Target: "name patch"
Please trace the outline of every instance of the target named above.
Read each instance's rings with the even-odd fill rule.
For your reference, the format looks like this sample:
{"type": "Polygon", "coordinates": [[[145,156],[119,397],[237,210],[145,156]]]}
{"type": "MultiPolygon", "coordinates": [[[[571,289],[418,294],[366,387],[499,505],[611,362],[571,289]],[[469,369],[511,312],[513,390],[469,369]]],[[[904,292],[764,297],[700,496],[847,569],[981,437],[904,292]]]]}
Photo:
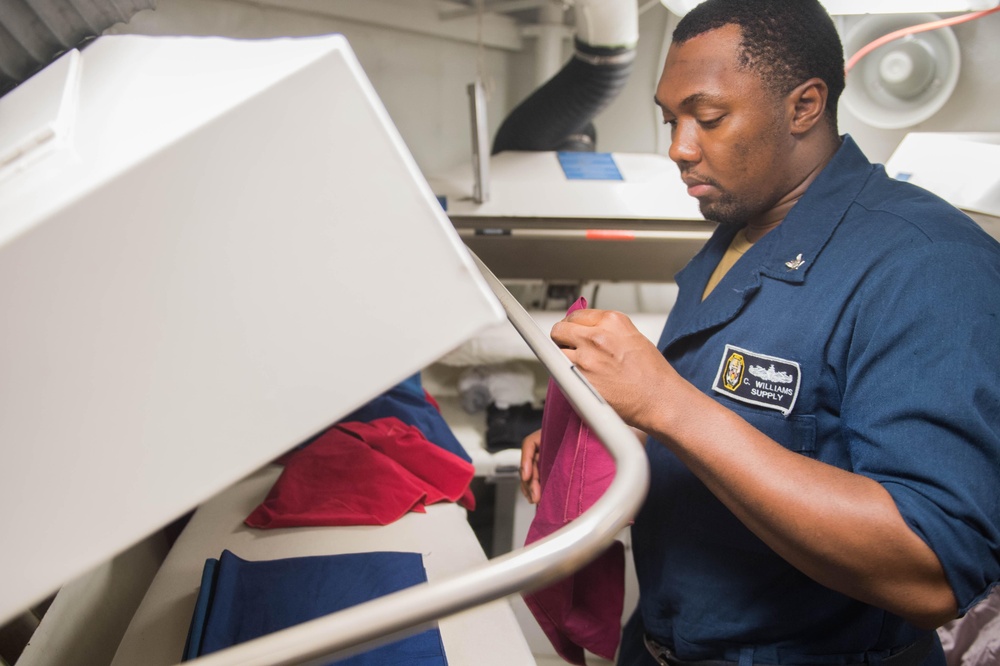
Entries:
{"type": "Polygon", "coordinates": [[[726,345],[717,376],[713,385],[713,391],[743,402],[778,411],[787,416],[792,410],[799,392],[801,373],[797,362],[752,352],[732,345],[726,345]]]}

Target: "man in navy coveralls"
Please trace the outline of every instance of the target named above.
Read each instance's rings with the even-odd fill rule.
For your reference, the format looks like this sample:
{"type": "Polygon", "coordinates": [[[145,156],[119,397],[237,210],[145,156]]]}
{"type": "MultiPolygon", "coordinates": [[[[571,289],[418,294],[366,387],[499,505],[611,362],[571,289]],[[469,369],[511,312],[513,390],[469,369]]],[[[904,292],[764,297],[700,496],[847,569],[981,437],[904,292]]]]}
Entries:
{"type": "MultiPolygon", "coordinates": [[[[851,138],[837,133],[836,103],[844,86],[843,53],[834,25],[817,0],[708,0],[681,19],[654,98],[671,130],[670,155],[706,218],[719,223],[711,240],[677,277],[680,296],[655,347],[619,312],[579,310],[555,326],[550,335],[626,422],[646,435],[652,489],[633,526],[633,547],[640,588],[639,608],[625,628],[620,664],[825,664],[944,665],[934,628],[967,611],[1000,577],[1000,246],[965,215],[925,190],[888,178],[882,167],[869,163],[851,138]]],[[[522,483],[528,498],[537,501],[537,437],[528,437],[522,450],[522,483]]]]}

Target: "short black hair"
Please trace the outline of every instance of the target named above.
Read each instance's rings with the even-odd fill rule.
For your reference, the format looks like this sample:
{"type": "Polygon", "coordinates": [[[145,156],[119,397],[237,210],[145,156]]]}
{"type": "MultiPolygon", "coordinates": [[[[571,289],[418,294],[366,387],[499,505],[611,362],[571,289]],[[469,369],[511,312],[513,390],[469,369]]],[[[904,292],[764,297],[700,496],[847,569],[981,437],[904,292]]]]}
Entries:
{"type": "Polygon", "coordinates": [[[829,89],[826,110],[832,125],[836,130],[838,101],[845,84],[843,47],[833,21],[818,0],[706,0],[681,19],[673,33],[673,41],[679,44],[704,33],[731,24],[738,25],[742,34],[741,62],[749,69],[758,73],[767,88],[782,97],[808,79],[815,77],[822,79],[829,89]]]}

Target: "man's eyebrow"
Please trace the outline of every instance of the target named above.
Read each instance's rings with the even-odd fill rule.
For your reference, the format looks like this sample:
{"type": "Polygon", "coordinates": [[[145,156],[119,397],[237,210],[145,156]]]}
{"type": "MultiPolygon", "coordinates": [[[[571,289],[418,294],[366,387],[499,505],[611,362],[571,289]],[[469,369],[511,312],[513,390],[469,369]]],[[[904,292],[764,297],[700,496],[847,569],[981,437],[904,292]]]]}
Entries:
{"type": "Polygon", "coordinates": [[[680,104],[681,107],[688,107],[703,103],[706,104],[717,104],[722,102],[722,96],[704,92],[697,92],[686,97],[680,104]]]}
{"type": "MultiPolygon", "coordinates": [[[[722,96],[706,92],[698,92],[690,95],[682,100],[677,108],[682,108],[694,106],[701,103],[708,104],[720,104],[724,101],[722,96]]],[[[666,105],[654,94],[653,100],[656,105],[662,109],[667,110],[666,105]]]]}

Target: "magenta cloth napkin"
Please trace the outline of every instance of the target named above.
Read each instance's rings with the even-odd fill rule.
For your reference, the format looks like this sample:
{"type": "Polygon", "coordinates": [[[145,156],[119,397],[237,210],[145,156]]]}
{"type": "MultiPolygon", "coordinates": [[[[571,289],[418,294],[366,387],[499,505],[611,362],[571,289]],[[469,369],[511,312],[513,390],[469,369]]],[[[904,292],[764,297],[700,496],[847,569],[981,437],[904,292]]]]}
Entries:
{"type": "MultiPolygon", "coordinates": [[[[550,380],[543,412],[539,458],[539,476],[542,493],[525,541],[528,545],[556,531],[588,509],[607,490],[615,471],[613,459],[582,421],[554,382],[550,380]]],[[[525,602],[557,652],[571,664],[585,665],[584,649],[613,661],[620,639],[624,592],[624,545],[616,541],[592,562],[576,573],[546,588],[524,595],[525,602]]],[[[586,300],[581,298],[570,307],[568,313],[586,307],[586,300]]]]}

